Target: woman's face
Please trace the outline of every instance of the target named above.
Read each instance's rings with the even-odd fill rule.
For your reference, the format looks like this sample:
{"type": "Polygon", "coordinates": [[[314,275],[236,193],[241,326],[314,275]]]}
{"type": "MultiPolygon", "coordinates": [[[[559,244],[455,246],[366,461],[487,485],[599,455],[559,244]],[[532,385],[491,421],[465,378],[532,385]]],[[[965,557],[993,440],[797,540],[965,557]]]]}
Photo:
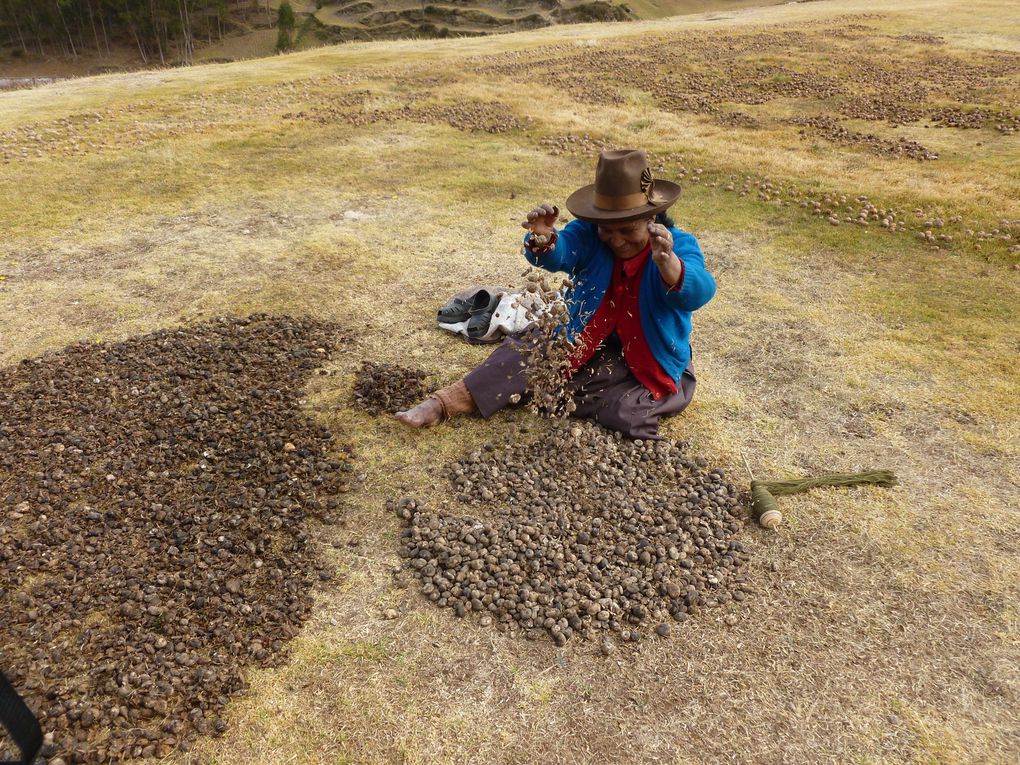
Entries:
{"type": "Polygon", "coordinates": [[[649,241],[648,224],[650,219],[639,219],[639,220],[617,223],[606,223],[598,224],[597,229],[599,238],[608,245],[617,258],[628,259],[642,253],[649,241]]]}

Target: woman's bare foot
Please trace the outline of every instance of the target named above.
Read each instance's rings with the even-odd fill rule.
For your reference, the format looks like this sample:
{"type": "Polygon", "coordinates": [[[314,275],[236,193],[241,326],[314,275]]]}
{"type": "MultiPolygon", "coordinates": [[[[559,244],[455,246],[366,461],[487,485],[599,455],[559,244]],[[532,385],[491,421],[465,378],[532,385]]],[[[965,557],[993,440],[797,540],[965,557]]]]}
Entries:
{"type": "Polygon", "coordinates": [[[477,407],[464,381],[461,380],[438,390],[427,399],[412,409],[396,413],[396,418],[403,423],[411,427],[420,428],[435,425],[458,415],[476,412],[477,407]]]}
{"type": "Polygon", "coordinates": [[[416,428],[428,427],[440,423],[443,419],[443,407],[441,402],[434,398],[428,398],[416,406],[406,411],[400,411],[395,414],[396,419],[408,426],[416,428]]]}

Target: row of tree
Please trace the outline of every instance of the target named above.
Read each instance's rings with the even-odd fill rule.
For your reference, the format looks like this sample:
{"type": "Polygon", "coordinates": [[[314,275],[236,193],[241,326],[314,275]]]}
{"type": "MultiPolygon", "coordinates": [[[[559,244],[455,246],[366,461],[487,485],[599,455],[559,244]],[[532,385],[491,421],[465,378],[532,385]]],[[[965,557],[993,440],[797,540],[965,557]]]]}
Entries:
{"type": "Polygon", "coordinates": [[[136,47],[145,63],[192,63],[196,41],[212,42],[223,37],[234,26],[242,22],[271,23],[277,19],[268,0],[0,0],[0,45],[25,54],[77,56],[88,50],[109,57],[113,46],[127,42],[136,47]]]}

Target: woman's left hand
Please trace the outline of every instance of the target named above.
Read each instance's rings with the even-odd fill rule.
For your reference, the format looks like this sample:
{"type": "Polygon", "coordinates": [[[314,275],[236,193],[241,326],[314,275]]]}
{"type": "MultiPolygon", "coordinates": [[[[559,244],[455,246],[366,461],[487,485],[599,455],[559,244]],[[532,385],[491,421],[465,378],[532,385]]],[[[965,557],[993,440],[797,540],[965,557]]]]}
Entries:
{"type": "Polygon", "coordinates": [[[652,247],[652,258],[666,284],[670,289],[674,289],[680,282],[683,274],[683,264],[673,250],[673,239],[669,229],[665,226],[654,222],[649,222],[648,231],[652,247]]]}
{"type": "Polygon", "coordinates": [[[659,264],[663,263],[669,260],[673,257],[673,241],[672,236],[668,228],[664,225],[649,221],[648,230],[652,247],[652,256],[654,261],[659,264]]]}

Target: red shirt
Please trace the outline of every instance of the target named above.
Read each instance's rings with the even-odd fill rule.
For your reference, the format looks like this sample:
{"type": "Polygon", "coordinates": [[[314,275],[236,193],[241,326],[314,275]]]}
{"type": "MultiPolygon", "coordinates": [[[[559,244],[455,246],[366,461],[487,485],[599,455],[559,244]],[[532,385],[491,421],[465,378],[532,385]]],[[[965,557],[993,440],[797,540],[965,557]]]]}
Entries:
{"type": "MultiPolygon", "coordinates": [[[[676,383],[668,376],[652,353],[643,332],[639,308],[639,293],[642,275],[652,249],[650,244],[638,255],[628,259],[615,259],[610,285],[600,305],[577,340],[572,360],[572,373],[589,361],[598,347],[615,331],[620,340],[626,364],[637,380],[650,391],[656,400],[677,393],[676,383]]],[[[669,290],[679,290],[683,282],[683,272],[678,283],[669,290]]]]}

